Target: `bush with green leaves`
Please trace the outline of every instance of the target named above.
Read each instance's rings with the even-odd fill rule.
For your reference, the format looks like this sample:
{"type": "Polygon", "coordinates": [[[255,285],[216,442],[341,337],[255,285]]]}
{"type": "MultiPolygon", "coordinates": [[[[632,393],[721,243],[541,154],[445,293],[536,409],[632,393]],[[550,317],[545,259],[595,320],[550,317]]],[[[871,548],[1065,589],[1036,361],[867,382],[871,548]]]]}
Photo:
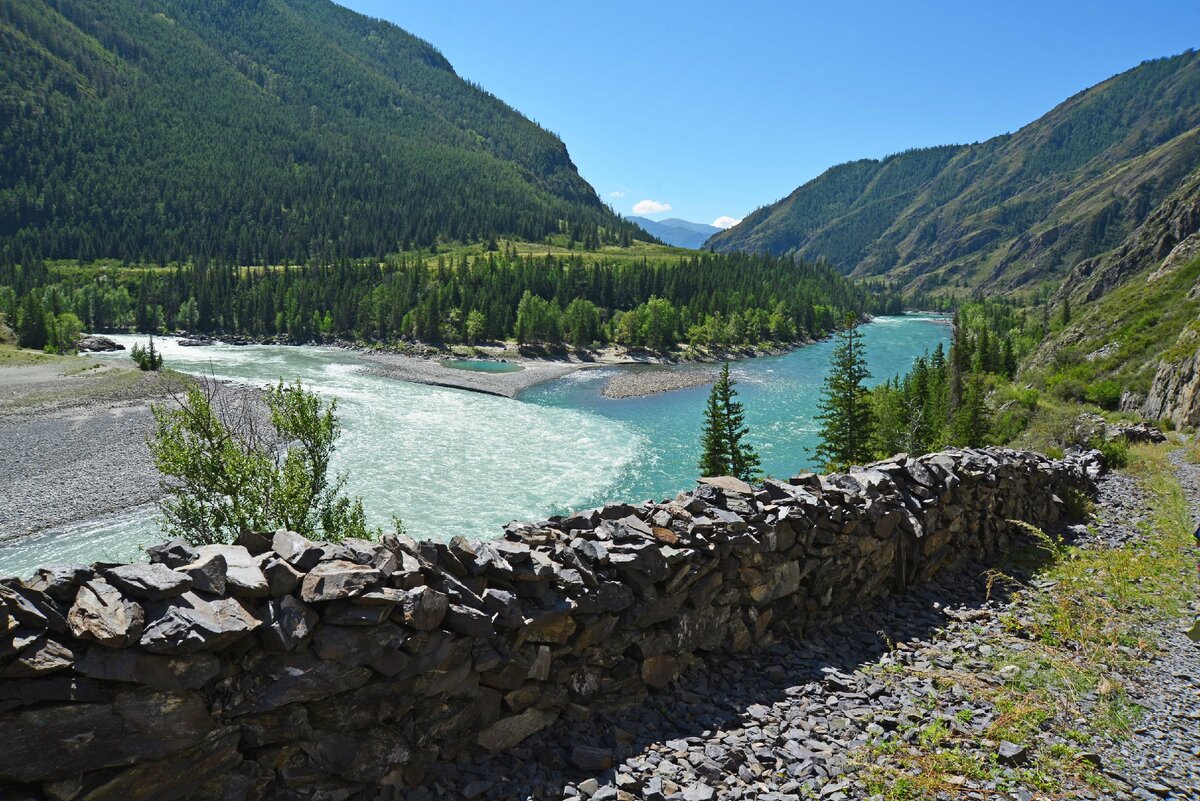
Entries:
{"type": "Polygon", "coordinates": [[[341,431],[336,416],[336,400],[326,403],[315,393],[304,389],[299,382],[289,386],[282,382],[265,393],[269,424],[242,392],[222,392],[210,383],[190,383],[174,407],[155,407],[156,429],[150,445],[158,469],[164,474],[167,493],[160,505],[167,532],[195,544],[230,543],[249,533],[268,533],[283,528],[322,540],[338,541],[348,537],[371,538],[379,534],[366,526],[362,501],[343,494],[347,477],[344,473],[329,477],[330,460],[341,431]]]}
{"type": "Polygon", "coordinates": [[[1091,446],[1101,452],[1105,458],[1105,462],[1110,469],[1125,468],[1129,462],[1129,448],[1127,440],[1122,437],[1114,438],[1109,438],[1101,436],[1091,441],[1091,446]]]}

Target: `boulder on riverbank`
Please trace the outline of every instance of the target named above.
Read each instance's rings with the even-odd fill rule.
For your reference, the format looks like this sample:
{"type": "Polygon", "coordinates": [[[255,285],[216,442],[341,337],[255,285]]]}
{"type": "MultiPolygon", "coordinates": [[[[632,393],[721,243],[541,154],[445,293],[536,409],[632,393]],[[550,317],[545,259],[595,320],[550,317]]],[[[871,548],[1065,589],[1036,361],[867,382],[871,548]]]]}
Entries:
{"type": "Polygon", "coordinates": [[[77,350],[85,352],[113,352],[126,350],[125,346],[118,343],[107,337],[98,335],[89,335],[81,338],[77,344],[77,350]]]}

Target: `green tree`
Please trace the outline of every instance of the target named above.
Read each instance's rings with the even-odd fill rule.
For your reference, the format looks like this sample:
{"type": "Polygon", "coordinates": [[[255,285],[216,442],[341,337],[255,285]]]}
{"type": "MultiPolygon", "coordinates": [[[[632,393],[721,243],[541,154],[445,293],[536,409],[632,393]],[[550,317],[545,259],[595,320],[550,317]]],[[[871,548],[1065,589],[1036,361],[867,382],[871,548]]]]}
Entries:
{"type": "Polygon", "coordinates": [[[36,293],[31,291],[26,295],[21,304],[18,325],[18,341],[21,347],[39,350],[43,350],[48,343],[48,333],[44,310],[36,293]]]}
{"type": "Polygon", "coordinates": [[[345,474],[329,479],[330,459],[340,432],[336,417],[336,400],[326,404],[315,394],[304,389],[299,382],[290,386],[281,383],[266,393],[271,425],[263,426],[248,401],[219,396],[214,385],[190,383],[175,407],[155,406],[156,430],[150,446],[156,465],[166,478],[160,507],[167,531],[194,544],[229,543],[246,533],[275,531],[282,526],[302,534],[335,541],[348,537],[369,537],[376,533],[366,528],[361,500],[344,495],[345,474]]]}
{"type": "Polygon", "coordinates": [[[699,466],[702,475],[709,476],[731,475],[746,481],[753,480],[758,474],[761,466],[759,454],[745,439],[750,430],[745,423],[744,405],[737,399],[736,382],[731,379],[729,366],[726,362],[713,388],[706,407],[702,438],[702,454],[699,466]]]}
{"type": "Polygon", "coordinates": [[[82,334],[83,322],[72,312],[66,311],[61,313],[56,316],[46,315],[46,320],[50,334],[48,338],[47,349],[61,355],[76,353],[78,342],[82,334]]]}
{"type": "Polygon", "coordinates": [[[853,317],[848,315],[843,329],[837,333],[837,343],[831,355],[830,370],[825,379],[816,419],[820,421],[820,441],[815,451],[815,457],[831,470],[845,469],[851,465],[870,461],[872,454],[871,446],[873,423],[869,392],[864,383],[870,376],[866,364],[862,342],[853,317]]]}
{"type": "Polygon", "coordinates": [[[980,447],[986,444],[991,432],[991,415],[986,401],[987,391],[982,375],[972,373],[964,382],[963,395],[960,405],[955,414],[951,424],[951,433],[953,444],[966,447],[980,447]]]}
{"type": "Polygon", "coordinates": [[[474,345],[486,330],[487,324],[487,319],[483,312],[477,309],[473,309],[468,313],[465,326],[466,340],[468,344],[474,345]]]}
{"type": "Polygon", "coordinates": [[[156,349],[153,336],[151,336],[147,346],[134,345],[131,351],[131,357],[142,371],[159,371],[163,366],[163,358],[160,352],[156,349]]]}

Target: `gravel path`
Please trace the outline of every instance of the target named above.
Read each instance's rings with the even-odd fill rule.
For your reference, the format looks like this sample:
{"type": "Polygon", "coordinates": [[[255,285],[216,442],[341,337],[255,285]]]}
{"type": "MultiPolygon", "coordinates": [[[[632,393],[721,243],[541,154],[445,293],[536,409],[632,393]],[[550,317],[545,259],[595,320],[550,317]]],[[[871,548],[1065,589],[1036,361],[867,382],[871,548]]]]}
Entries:
{"type": "MultiPolygon", "coordinates": [[[[956,684],[948,689],[932,677],[945,670],[994,687],[1012,680],[1015,666],[997,664],[992,655],[1000,640],[1017,653],[1027,646],[1004,632],[1012,620],[1028,620],[1029,610],[997,584],[989,597],[985,565],[974,565],[821,630],[746,654],[711,657],[683,676],[669,691],[655,694],[636,708],[559,723],[505,754],[470,758],[433,766],[430,782],[404,795],[405,801],[440,798],[689,801],[728,799],[839,801],[882,797],[866,777],[879,765],[912,769],[911,759],[887,757],[913,746],[931,726],[944,728],[972,763],[992,766],[985,778],[952,777],[956,784],[935,795],[896,797],[963,798],[986,801],[1046,799],[1025,767],[1029,749],[1065,745],[1044,731],[1021,743],[998,743],[981,736],[1000,713],[956,684]],[[872,741],[888,743],[892,751],[872,751],[865,746],[872,741]]],[[[1167,652],[1133,682],[1134,701],[1148,709],[1134,736],[1088,757],[1099,761],[1114,787],[1112,796],[1080,789],[1074,798],[1200,798],[1200,649],[1181,635],[1179,622],[1165,623],[1167,652]]],[[[1138,536],[1137,524],[1148,517],[1147,501],[1131,477],[1114,474],[1103,479],[1095,534],[1073,529],[1081,547],[1118,547],[1138,536]]],[[[1200,512],[1200,469],[1176,460],[1194,506],[1200,512]]],[[[1087,717],[1070,722],[1086,732],[1087,717]]]]}
{"type": "MultiPolygon", "coordinates": [[[[1118,785],[1117,799],[1148,799],[1155,798],[1200,799],[1200,647],[1182,633],[1188,622],[1178,621],[1165,624],[1160,636],[1164,649],[1146,670],[1134,678],[1130,691],[1132,699],[1147,711],[1131,740],[1112,744],[1105,755],[1115,767],[1108,774],[1118,785]]],[[[1191,507],[1193,521],[1200,518],[1200,467],[1184,460],[1182,450],[1170,455],[1191,507]]],[[[1109,531],[1128,529],[1129,509],[1107,503],[1100,513],[1103,524],[1109,531]]],[[[1200,603],[1193,602],[1192,613],[1200,618],[1200,603]]]]}

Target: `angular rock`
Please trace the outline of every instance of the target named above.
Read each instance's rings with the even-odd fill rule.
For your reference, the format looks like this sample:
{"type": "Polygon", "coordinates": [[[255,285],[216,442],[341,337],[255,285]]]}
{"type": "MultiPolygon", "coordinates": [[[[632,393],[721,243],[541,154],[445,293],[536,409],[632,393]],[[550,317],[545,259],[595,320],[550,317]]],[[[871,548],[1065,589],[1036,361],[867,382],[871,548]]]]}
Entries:
{"type": "Polygon", "coordinates": [[[753,496],[754,492],[753,488],[746,482],[734,477],[728,476],[721,476],[719,477],[702,477],[696,481],[701,485],[711,486],[725,491],[748,496],[753,496]]]}
{"type": "Polygon", "coordinates": [[[107,779],[99,786],[90,789],[86,797],[87,801],[163,801],[191,795],[199,785],[211,778],[223,775],[243,762],[244,758],[238,749],[241,735],[239,728],[230,726],[211,731],[193,746],[163,759],[141,762],[107,779]]]}
{"type": "Polygon", "coordinates": [[[297,571],[279,557],[273,554],[268,554],[259,558],[258,565],[266,579],[270,596],[274,598],[281,598],[291,594],[302,581],[303,575],[297,571]]]}
{"type": "Polygon", "coordinates": [[[494,630],[491,616],[480,610],[465,605],[450,603],[445,616],[444,625],[450,630],[470,637],[483,638],[492,634],[494,630]]]}
{"type": "Polygon", "coordinates": [[[0,673],[0,678],[23,678],[41,676],[71,667],[77,657],[72,649],[43,634],[39,634],[17,654],[17,658],[0,673]]]}
{"type": "Polygon", "coordinates": [[[189,591],[175,599],[146,606],[146,625],[140,640],[141,647],[153,653],[189,653],[218,650],[251,633],[261,625],[260,621],[236,599],[224,598],[207,601],[189,591]]]}
{"type": "Polygon", "coordinates": [[[144,611],[140,605],[123,597],[117,588],[100,579],[85,582],[81,587],[67,617],[72,634],[79,639],[94,641],[109,648],[122,648],[137,642],[144,628],[144,611]]]}
{"type": "Polygon", "coordinates": [[[44,593],[60,603],[69,604],[73,601],[78,587],[92,576],[92,571],[84,565],[70,564],[60,564],[40,568],[36,571],[35,578],[29,584],[30,588],[44,593]]]}
{"type": "Polygon", "coordinates": [[[288,564],[300,572],[307,572],[317,565],[323,554],[321,546],[309,539],[297,533],[281,529],[274,534],[271,545],[273,551],[288,564]]]}
{"type": "Polygon", "coordinates": [[[215,655],[202,653],[185,656],[154,655],[131,649],[116,651],[92,647],[74,666],[75,672],[97,680],[138,684],[162,690],[199,689],[220,674],[220,661],[215,655]]]}
{"type": "Polygon", "coordinates": [[[73,704],[44,707],[0,716],[0,741],[6,745],[0,751],[0,782],[39,782],[65,778],[89,771],[167,757],[181,752],[199,742],[215,727],[201,696],[190,692],[178,693],[138,689],[119,694],[111,704],[73,704]]]}
{"type": "Polygon", "coordinates": [[[240,700],[227,709],[227,715],[234,717],[264,713],[293,703],[313,701],[340,694],[365,685],[371,678],[371,670],[365,667],[352,667],[317,658],[309,650],[296,653],[274,656],[271,660],[258,668],[257,673],[244,675],[238,685],[240,700]]]}
{"type": "Polygon", "coordinates": [[[350,598],[363,594],[382,577],[376,569],[341,560],[320,563],[304,577],[301,587],[301,598],[307,603],[315,603],[350,598]]]}
{"type": "Polygon", "coordinates": [[[422,587],[409,590],[402,604],[404,623],[419,631],[430,631],[439,627],[446,617],[449,607],[449,599],[446,594],[428,587],[422,587]]]}
{"type": "Polygon", "coordinates": [[[1017,766],[1022,764],[1028,759],[1028,748],[1024,746],[1015,744],[1011,742],[1002,740],[999,745],[997,753],[1001,764],[1009,766],[1017,766]]]}
{"type": "Polygon", "coordinates": [[[169,541],[150,546],[146,548],[147,555],[151,563],[163,564],[171,568],[177,568],[195,562],[199,557],[199,552],[182,539],[174,539],[169,541]]]}
{"type": "Polygon", "coordinates": [[[478,744],[489,751],[494,752],[503,751],[513,747],[537,732],[548,726],[558,718],[557,713],[551,711],[532,708],[520,714],[501,719],[477,735],[478,744]]]}
{"type": "Polygon", "coordinates": [[[217,595],[224,595],[226,590],[227,563],[223,554],[215,553],[200,557],[197,561],[177,569],[192,579],[192,588],[197,591],[217,595]]]}
{"type": "Polygon", "coordinates": [[[296,650],[313,634],[319,618],[315,612],[293,596],[286,596],[281,599],[268,602],[263,614],[263,627],[258,631],[264,645],[268,650],[278,652],[288,652],[296,650]]]}
{"type": "Polygon", "coordinates": [[[257,560],[244,545],[205,545],[198,549],[201,558],[216,556],[222,556],[226,563],[226,590],[228,594],[238,597],[267,597],[270,593],[270,588],[257,560]]]}
{"type": "Polygon", "coordinates": [[[192,588],[192,579],[188,576],[158,563],[124,565],[100,570],[101,574],[112,585],[125,594],[135,598],[159,601],[181,595],[192,588]]]}

